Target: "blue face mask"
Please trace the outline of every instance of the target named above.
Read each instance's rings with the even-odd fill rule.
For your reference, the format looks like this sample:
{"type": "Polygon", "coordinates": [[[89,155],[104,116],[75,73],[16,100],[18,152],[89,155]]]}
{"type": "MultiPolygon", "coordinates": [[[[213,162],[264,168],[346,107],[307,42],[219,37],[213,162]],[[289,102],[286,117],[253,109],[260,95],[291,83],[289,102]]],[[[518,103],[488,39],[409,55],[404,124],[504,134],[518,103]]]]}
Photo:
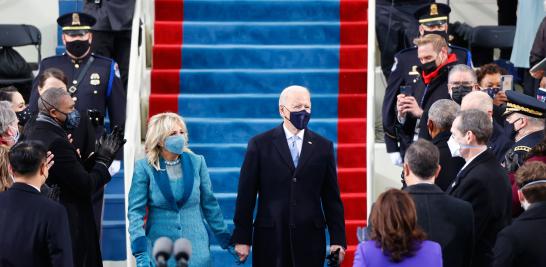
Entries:
{"type": "Polygon", "coordinates": [[[174,136],[170,136],[165,139],[165,149],[170,152],[175,154],[182,155],[184,149],[186,145],[186,140],[184,135],[172,135],[174,136]]]}
{"type": "Polygon", "coordinates": [[[67,130],[72,130],[78,127],[80,122],[81,117],[79,112],[77,111],[79,110],[74,110],[68,113],[60,112],[66,116],[66,120],[64,122],[62,126],[67,130]]]}

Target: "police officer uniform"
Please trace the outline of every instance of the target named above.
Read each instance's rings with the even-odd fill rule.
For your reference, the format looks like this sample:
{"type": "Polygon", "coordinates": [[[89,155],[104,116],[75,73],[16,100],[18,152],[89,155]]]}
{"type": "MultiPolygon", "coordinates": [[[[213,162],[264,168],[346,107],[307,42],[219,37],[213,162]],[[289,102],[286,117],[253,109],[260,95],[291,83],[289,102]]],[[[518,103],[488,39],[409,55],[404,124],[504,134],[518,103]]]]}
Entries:
{"type": "MultiPolygon", "coordinates": [[[[120,76],[118,65],[112,59],[88,53],[81,58],[75,59],[65,52],[61,55],[45,58],[40,62],[38,78],[43,70],[54,67],[62,70],[68,79],[68,91],[75,101],[75,108],[81,113],[86,113],[95,127],[95,137],[99,138],[104,132],[104,118],[108,112],[111,127],[117,126],[124,128],[126,116],[126,94],[120,76]]],[[[86,34],[96,22],[95,18],[89,14],[75,12],[62,15],[57,20],[58,25],[62,28],[64,34],[72,35],[86,34]]],[[[93,206],[98,233],[101,227],[104,191],[102,189],[93,195],[93,206]]],[[[37,103],[39,96],[37,86],[38,82],[35,78],[29,104],[32,112],[37,113],[37,103]]],[[[121,160],[124,153],[120,150],[116,159],[121,160]]]]}
{"type": "MultiPolygon", "coordinates": [[[[543,129],[535,132],[531,133],[517,141],[514,144],[506,153],[503,165],[509,173],[510,180],[512,187],[512,215],[515,217],[524,211],[521,208],[517,194],[518,189],[515,180],[514,174],[517,170],[524,162],[528,154],[532,148],[543,140],[545,135],[543,129]]],[[[523,114],[532,117],[542,119],[546,118],[546,104],[534,98],[521,93],[509,90],[505,92],[507,97],[506,110],[503,116],[507,116],[515,112],[523,114]]]]}
{"type": "MultiPolygon", "coordinates": [[[[411,141],[404,141],[404,137],[400,136],[401,126],[397,121],[396,114],[396,102],[401,86],[410,86],[413,91],[417,90],[419,82],[421,78],[418,69],[420,65],[417,52],[417,46],[404,49],[396,54],[394,58],[394,63],[389,76],[384,98],[382,110],[382,118],[385,137],[385,141],[388,153],[391,153],[400,151],[403,156],[405,150],[411,141]]],[[[437,3],[424,6],[415,12],[415,16],[419,21],[419,23],[429,26],[435,25],[439,25],[448,23],[448,16],[451,10],[448,5],[437,3]]],[[[460,47],[449,45],[450,52],[456,55],[458,63],[472,66],[472,58],[469,50],[460,47]]]]}
{"type": "MultiPolygon", "coordinates": [[[[79,112],[88,114],[96,128],[97,137],[100,137],[104,131],[104,118],[107,112],[112,126],[117,125],[124,128],[126,116],[126,95],[121,82],[119,70],[116,62],[111,59],[89,53],[81,59],[75,59],[71,57],[66,53],[61,54],[63,55],[48,57],[41,61],[37,77],[45,70],[52,67],[62,70],[68,79],[68,90],[75,100],[76,108],[79,112]]],[[[70,31],[88,31],[96,20],[91,16],[84,13],[70,13],[62,16],[57,20],[58,24],[63,28],[63,32],[70,31]]],[[[33,89],[31,94],[30,105],[36,112],[37,108],[38,91],[37,88],[37,79],[33,84],[33,89]]]]}

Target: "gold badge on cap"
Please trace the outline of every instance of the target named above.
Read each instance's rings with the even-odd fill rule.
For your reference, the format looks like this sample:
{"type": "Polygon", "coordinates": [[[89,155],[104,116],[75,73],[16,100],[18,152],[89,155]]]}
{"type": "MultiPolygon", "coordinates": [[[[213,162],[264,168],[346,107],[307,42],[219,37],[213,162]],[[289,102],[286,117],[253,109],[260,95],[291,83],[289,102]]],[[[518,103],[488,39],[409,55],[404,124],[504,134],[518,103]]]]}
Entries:
{"type": "Polygon", "coordinates": [[[81,25],[80,20],[80,18],[78,13],[73,13],[72,16],[72,25],[81,25]]]}
{"type": "Polygon", "coordinates": [[[100,85],[100,77],[98,73],[92,73],[90,77],[90,84],[93,85],[100,85]]]}
{"type": "Polygon", "coordinates": [[[430,9],[430,16],[433,16],[438,15],[437,5],[435,4],[431,4],[430,9]]]}

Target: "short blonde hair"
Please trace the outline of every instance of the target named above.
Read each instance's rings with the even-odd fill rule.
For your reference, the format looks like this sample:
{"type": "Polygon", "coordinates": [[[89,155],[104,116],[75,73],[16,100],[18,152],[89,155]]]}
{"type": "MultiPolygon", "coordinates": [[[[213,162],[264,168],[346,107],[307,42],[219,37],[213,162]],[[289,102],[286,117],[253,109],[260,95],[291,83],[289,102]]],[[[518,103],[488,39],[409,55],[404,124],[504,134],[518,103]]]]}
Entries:
{"type": "Polygon", "coordinates": [[[184,136],[186,140],[186,146],[184,149],[185,152],[192,152],[187,148],[189,137],[186,125],[182,117],[177,114],[170,112],[162,113],[152,116],[149,121],[146,135],[145,146],[145,151],[148,163],[152,165],[156,170],[160,170],[159,158],[162,148],[160,144],[165,141],[176,124],[180,125],[184,132],[184,136]]]}
{"type": "Polygon", "coordinates": [[[438,53],[444,48],[449,48],[445,39],[439,35],[435,34],[428,34],[421,37],[414,39],[414,44],[419,47],[419,46],[423,46],[428,44],[432,44],[433,48],[433,50],[437,53],[438,53]]]}

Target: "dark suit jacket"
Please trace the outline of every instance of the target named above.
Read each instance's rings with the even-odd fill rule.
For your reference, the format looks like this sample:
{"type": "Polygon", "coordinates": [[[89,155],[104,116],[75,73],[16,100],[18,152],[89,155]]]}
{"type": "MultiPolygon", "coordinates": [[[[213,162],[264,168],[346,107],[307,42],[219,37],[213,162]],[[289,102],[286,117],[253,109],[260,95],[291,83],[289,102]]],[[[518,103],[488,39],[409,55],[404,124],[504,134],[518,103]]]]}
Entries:
{"type": "Polygon", "coordinates": [[[404,190],[410,194],[416,205],[418,224],[427,234],[428,239],[437,242],[442,246],[443,267],[457,267],[470,266],[470,261],[472,256],[473,240],[473,213],[472,206],[466,202],[448,195],[435,185],[423,183],[406,187],[404,190]]]}
{"type": "Polygon", "coordinates": [[[0,228],[2,232],[0,240],[0,266],[6,267],[15,266],[21,267],[60,266],[73,266],[72,251],[66,210],[63,206],[47,198],[31,186],[23,183],[14,183],[11,188],[0,194],[0,228]]]}
{"type": "Polygon", "coordinates": [[[66,134],[62,128],[57,125],[42,121],[36,121],[34,129],[27,138],[29,140],[37,140],[43,142],[54,155],[54,159],[55,163],[49,171],[48,185],[52,185],[57,184],[60,188],[60,201],[65,207],[68,213],[70,232],[72,239],[72,243],[75,266],[102,266],[102,260],[100,251],[99,238],[94,218],[91,199],[92,195],[110,181],[111,177],[106,166],[99,164],[94,164],[90,172],[86,171],[81,160],[77,154],[73,145],[69,143],[66,134]]]}
{"type": "Polygon", "coordinates": [[[330,243],[346,247],[344,213],[337,181],[336,166],[332,142],[309,130],[305,130],[300,160],[296,169],[294,167],[283,128],[281,124],[277,127],[254,137],[249,141],[239,180],[238,191],[234,221],[235,227],[232,239],[237,244],[253,244],[253,266],[265,267],[270,266],[323,266],[326,253],[325,227],[328,226],[330,237],[330,243]],[[257,194],[259,195],[256,219],[252,221],[257,194]]]}
{"type": "Polygon", "coordinates": [[[494,250],[495,254],[495,260],[493,266],[498,267],[505,267],[512,266],[525,267],[546,266],[546,245],[543,240],[546,240],[546,202],[532,204],[529,209],[520,215],[512,224],[501,231],[498,235],[494,250]]]}
{"type": "Polygon", "coordinates": [[[447,143],[451,135],[450,131],[446,131],[439,133],[436,137],[432,139],[432,143],[439,149],[440,154],[439,161],[439,165],[441,166],[441,170],[438,176],[435,181],[435,184],[438,185],[444,192],[449,187],[455,178],[457,174],[465,163],[464,159],[460,157],[452,157],[451,152],[447,143]]]}
{"type": "Polygon", "coordinates": [[[497,233],[510,223],[511,219],[511,190],[507,175],[505,171],[500,165],[491,151],[488,149],[470,162],[459,174],[456,178],[453,185],[448,189],[447,193],[458,198],[462,199],[471,203],[474,211],[475,231],[475,246],[472,266],[477,266],[482,267],[491,266],[493,259],[493,254],[492,250],[496,239],[497,233]]]}

